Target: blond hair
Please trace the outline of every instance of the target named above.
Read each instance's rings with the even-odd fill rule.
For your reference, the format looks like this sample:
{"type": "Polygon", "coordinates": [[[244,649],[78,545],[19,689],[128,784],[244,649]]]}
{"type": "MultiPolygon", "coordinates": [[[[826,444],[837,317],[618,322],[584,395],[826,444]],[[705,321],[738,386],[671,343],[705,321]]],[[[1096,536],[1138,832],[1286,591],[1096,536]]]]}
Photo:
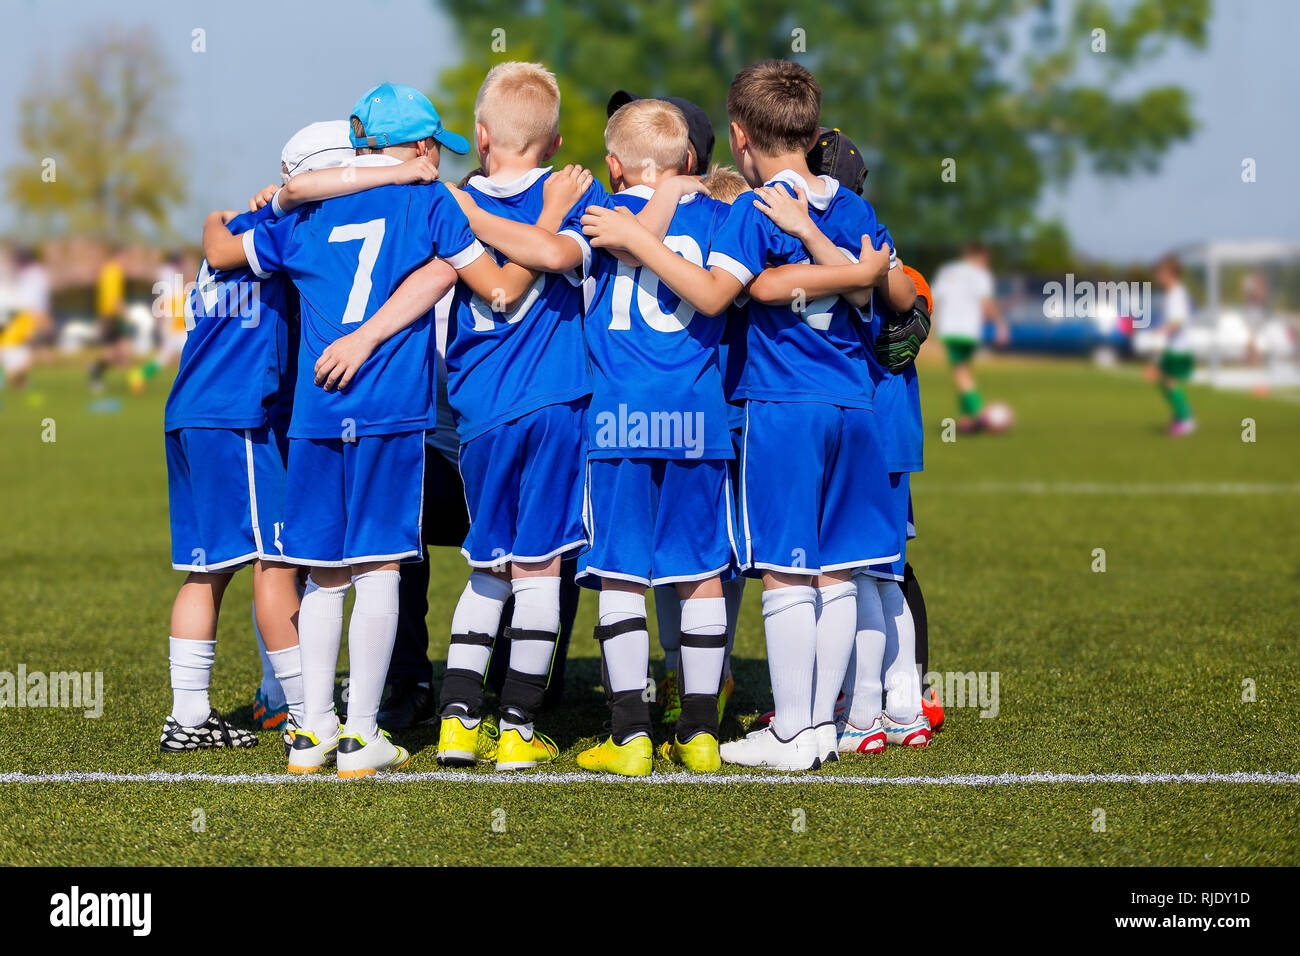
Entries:
{"type": "Polygon", "coordinates": [[[729,118],[743,129],[755,150],[769,156],[790,152],[804,153],[809,149],[818,131],[822,92],[815,78],[806,68],[794,62],[779,60],[766,60],[747,66],[736,75],[729,89],[726,106],[729,118]]]}
{"type": "Polygon", "coordinates": [[[560,92],[554,75],[541,64],[514,61],[498,64],[489,71],[477,95],[475,106],[475,121],[485,127],[494,143],[503,150],[520,153],[537,146],[547,147],[558,135],[560,92]]]}
{"type": "Polygon", "coordinates": [[[642,177],[652,181],[663,171],[682,171],[689,161],[688,125],[679,107],[661,100],[645,99],[627,103],[610,118],[605,129],[604,139],[607,152],[617,157],[625,169],[631,171],[640,170],[642,177]]]}
{"type": "Polygon", "coordinates": [[[733,167],[728,165],[714,164],[702,181],[713,199],[730,204],[742,194],[751,188],[742,175],[733,167]]]}

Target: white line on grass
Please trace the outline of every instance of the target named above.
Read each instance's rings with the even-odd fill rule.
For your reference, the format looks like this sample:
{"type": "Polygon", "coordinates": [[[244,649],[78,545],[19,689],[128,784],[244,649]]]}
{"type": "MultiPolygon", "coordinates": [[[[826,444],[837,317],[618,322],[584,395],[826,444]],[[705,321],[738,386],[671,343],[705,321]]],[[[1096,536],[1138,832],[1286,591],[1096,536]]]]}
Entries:
{"type": "Polygon", "coordinates": [[[927,492],[934,491],[946,493],[1003,493],[1045,495],[1209,495],[1232,496],[1271,495],[1300,495],[1300,483],[1232,482],[1158,482],[1144,483],[1122,482],[976,481],[967,483],[922,483],[917,486],[927,492]]]}
{"type": "MultiPolygon", "coordinates": [[[[452,771],[428,771],[382,774],[368,779],[389,784],[438,783],[563,786],[588,784],[693,785],[697,786],[823,784],[858,786],[960,786],[975,787],[1029,785],[1110,784],[1300,784],[1300,773],[1273,772],[1093,773],[1024,773],[881,777],[809,774],[728,774],[706,775],[683,772],[657,773],[647,777],[631,778],[605,774],[558,772],[484,774],[452,771]]],[[[168,783],[265,784],[345,783],[334,774],[304,775],[264,773],[258,774],[65,772],[61,773],[36,773],[0,772],[0,784],[168,783]]]]}

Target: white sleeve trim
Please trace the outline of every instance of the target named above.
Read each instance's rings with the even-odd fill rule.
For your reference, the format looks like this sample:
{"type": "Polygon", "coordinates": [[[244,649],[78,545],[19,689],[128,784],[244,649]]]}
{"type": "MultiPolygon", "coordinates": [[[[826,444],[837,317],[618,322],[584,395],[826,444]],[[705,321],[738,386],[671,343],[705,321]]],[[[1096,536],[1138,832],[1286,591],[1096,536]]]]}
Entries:
{"type": "Polygon", "coordinates": [[[279,202],[279,197],[283,189],[277,189],[271,200],[272,214],[275,218],[280,218],[284,216],[285,212],[279,202]]]}
{"type": "Polygon", "coordinates": [[[577,230],[568,229],[560,231],[557,235],[570,237],[580,245],[582,253],[582,261],[579,267],[564,274],[570,283],[576,286],[580,286],[586,277],[590,274],[592,255],[592,249],[588,240],[584,234],[577,230]]]}
{"type": "Polygon", "coordinates": [[[480,241],[475,239],[472,243],[459,252],[452,256],[442,256],[444,260],[456,270],[460,270],[473,262],[486,251],[480,241]]]}
{"type": "Polygon", "coordinates": [[[740,281],[743,287],[753,279],[755,274],[739,262],[731,257],[716,251],[709,253],[706,265],[710,270],[715,266],[732,275],[740,281]]]}
{"type": "Polygon", "coordinates": [[[255,250],[254,235],[255,230],[248,230],[242,234],[242,245],[249,267],[258,278],[265,279],[270,277],[271,273],[264,271],[255,250]]]}

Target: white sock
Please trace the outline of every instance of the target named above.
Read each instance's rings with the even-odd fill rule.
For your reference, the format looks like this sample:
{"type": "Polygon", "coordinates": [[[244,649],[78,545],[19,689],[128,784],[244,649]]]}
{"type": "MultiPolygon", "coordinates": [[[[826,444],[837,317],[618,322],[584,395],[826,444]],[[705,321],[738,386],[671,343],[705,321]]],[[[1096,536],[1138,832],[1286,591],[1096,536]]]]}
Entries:
{"type": "Polygon", "coordinates": [[[890,717],[900,721],[910,720],[921,711],[922,693],[916,664],[915,641],[915,624],[903,592],[896,582],[880,580],[878,586],[884,619],[886,640],[883,662],[883,683],[890,717]]]}
{"type": "Polygon", "coordinates": [[[559,626],[560,577],[516,577],[511,583],[515,601],[511,624],[514,628],[541,631],[551,635],[550,641],[515,641],[511,648],[510,667],[528,674],[543,674],[549,672],[559,626]]]}
{"type": "MultiPolygon", "coordinates": [[[[680,689],[683,694],[717,694],[720,688],[726,655],[726,647],[693,647],[683,642],[680,650],[681,662],[680,689]]],[[[727,628],[726,602],[724,598],[694,598],[680,601],[681,634],[716,637],[725,635],[727,628]]]]}
{"type": "Polygon", "coordinates": [[[281,689],[282,705],[287,706],[295,723],[301,726],[306,717],[305,712],[302,668],[300,648],[296,645],[266,654],[273,667],[273,677],[276,687],[281,689]]]}
{"type": "Polygon", "coordinates": [[[284,705],[284,695],[279,683],[276,678],[273,665],[269,657],[257,623],[255,605],[253,615],[253,626],[262,666],[262,677],[260,687],[262,695],[267,699],[268,705],[273,709],[284,705]]]}
{"type": "Polygon", "coordinates": [[[398,592],[400,573],[396,570],[375,570],[355,576],[356,597],[348,628],[348,642],[350,669],[346,734],[359,736],[365,742],[373,741],[380,736],[376,718],[395,641],[398,618],[398,592]]]}
{"type": "Polygon", "coordinates": [[[854,649],[856,626],[857,585],[850,581],[818,588],[819,605],[816,629],[816,661],[813,703],[813,724],[818,725],[833,721],[835,704],[848,670],[849,661],[854,649]]]}
{"type": "MultiPolygon", "coordinates": [[[[451,628],[452,635],[475,632],[497,636],[504,605],[511,593],[511,581],[477,570],[472,572],[454,611],[451,628]]],[[[493,648],[480,645],[453,643],[448,648],[447,669],[465,669],[485,675],[493,648]]]]}
{"type": "Polygon", "coordinates": [[[331,588],[321,588],[309,577],[299,609],[299,624],[301,669],[303,677],[305,729],[323,737],[332,736],[338,724],[334,701],[334,683],[342,637],[344,602],[351,583],[331,588]]]}
{"type": "Polygon", "coordinates": [[[211,711],[209,696],[210,676],[214,658],[216,642],[169,638],[170,651],[169,655],[171,684],[173,691],[173,702],[171,715],[183,727],[194,727],[205,723],[211,711]]]}
{"type": "Polygon", "coordinates": [[[676,671],[679,665],[680,641],[680,603],[674,587],[661,585],[655,588],[655,600],[658,634],[658,639],[665,656],[665,668],[668,673],[676,671]]]}
{"type": "Polygon", "coordinates": [[[882,712],[882,686],[881,677],[885,643],[884,618],[876,582],[869,577],[859,578],[857,609],[857,627],[854,658],[854,690],[848,719],[855,727],[866,729],[882,712]]]}
{"type": "MultiPolygon", "coordinates": [[[[549,673],[555,650],[555,642],[559,625],[559,601],[560,579],[557,575],[514,578],[511,585],[515,601],[511,624],[516,629],[533,630],[550,634],[550,640],[512,640],[510,652],[510,669],[529,674],[539,675],[549,673]]],[[[503,713],[500,722],[501,731],[517,730],[527,739],[531,739],[533,729],[532,722],[517,722],[503,713]]]]}
{"type": "Polygon", "coordinates": [[[772,726],[781,739],[788,740],[801,731],[812,726],[812,687],[816,650],[816,590],[809,584],[765,589],[762,599],[766,643],[775,710],[772,726]]]}
{"type": "MultiPolygon", "coordinates": [[[[645,689],[649,666],[649,642],[648,633],[644,626],[640,629],[626,632],[601,642],[601,653],[609,676],[611,693],[645,689]]],[[[599,597],[599,625],[610,625],[630,619],[646,618],[646,594],[614,590],[601,590],[599,597]]]]}

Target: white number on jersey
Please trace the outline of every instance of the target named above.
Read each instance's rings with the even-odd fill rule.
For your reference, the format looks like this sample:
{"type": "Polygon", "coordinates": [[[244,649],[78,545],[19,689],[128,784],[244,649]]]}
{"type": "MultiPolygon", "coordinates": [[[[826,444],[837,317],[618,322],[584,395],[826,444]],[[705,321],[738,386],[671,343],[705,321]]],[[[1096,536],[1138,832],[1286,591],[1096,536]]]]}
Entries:
{"type": "MultiPolygon", "coordinates": [[[[202,301],[206,315],[212,315],[218,301],[218,287],[205,257],[201,262],[195,285],[195,289],[202,301]]],[[[185,331],[193,331],[196,326],[196,318],[192,301],[189,296],[185,296],[185,331]]]]}
{"type": "MultiPolygon", "coordinates": [[[[833,316],[833,307],[839,296],[822,296],[806,304],[801,317],[804,322],[812,328],[821,331],[825,331],[829,329],[833,316]]],[[[858,257],[856,253],[843,247],[837,247],[853,263],[858,263],[858,257]]]]}
{"type": "Polygon", "coordinates": [[[329,242],[347,242],[360,240],[362,245],[358,255],[358,263],[341,324],[354,324],[362,322],[372,287],[372,271],[378,256],[385,232],[385,219],[379,218],[364,223],[335,226],[328,237],[329,242]]]}
{"type": "MultiPolygon", "coordinates": [[[[631,328],[631,309],[633,289],[637,292],[637,304],[644,322],[651,328],[660,332],[676,332],[684,330],[695,316],[696,310],[684,300],[680,300],[678,305],[670,315],[661,309],[658,299],[661,279],[652,271],[643,267],[631,267],[619,260],[617,264],[612,300],[611,330],[626,330],[631,328]]],[[[664,244],[676,254],[698,266],[703,266],[704,258],[699,245],[689,236],[671,235],[664,238],[664,244]]]]}
{"type": "MultiPolygon", "coordinates": [[[[471,294],[469,305],[474,318],[474,332],[489,332],[493,330],[496,318],[501,314],[492,308],[491,304],[476,294],[471,294]]],[[[546,276],[542,273],[531,284],[517,307],[512,311],[505,315],[505,321],[509,324],[516,324],[524,318],[539,299],[543,289],[546,276]]]]}

